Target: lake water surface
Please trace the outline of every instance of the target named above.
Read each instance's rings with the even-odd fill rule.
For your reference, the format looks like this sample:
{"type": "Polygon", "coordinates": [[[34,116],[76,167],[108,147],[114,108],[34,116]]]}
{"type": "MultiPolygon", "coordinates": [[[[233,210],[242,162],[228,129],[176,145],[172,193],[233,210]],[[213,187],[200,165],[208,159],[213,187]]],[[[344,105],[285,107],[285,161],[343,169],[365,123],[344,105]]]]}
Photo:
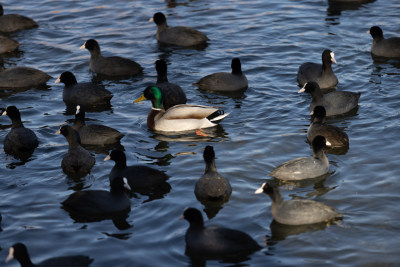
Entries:
{"type": "MultiPolygon", "coordinates": [[[[93,266],[188,266],[195,265],[185,254],[184,235],[189,223],[178,218],[187,206],[205,209],[196,199],[193,192],[195,183],[204,171],[203,150],[206,145],[213,145],[217,156],[216,162],[219,172],[230,180],[233,190],[231,198],[215,216],[206,217],[206,224],[218,224],[245,231],[264,247],[236,266],[398,266],[400,259],[399,167],[400,157],[400,64],[398,60],[374,61],[369,51],[372,39],[366,32],[372,25],[380,25],[386,37],[400,35],[400,2],[395,0],[379,0],[359,5],[332,7],[325,1],[304,0],[238,1],[231,0],[211,1],[112,1],[98,0],[76,1],[25,1],[5,0],[3,4],[5,13],[17,13],[32,17],[40,26],[36,29],[22,31],[9,35],[21,43],[19,53],[5,56],[5,66],[27,66],[41,69],[53,77],[45,88],[20,91],[1,91],[0,107],[15,105],[20,109],[25,126],[35,131],[41,143],[27,162],[21,162],[0,151],[0,211],[3,216],[0,235],[0,259],[3,263],[10,246],[19,241],[27,245],[34,263],[58,255],[85,254],[95,259],[93,266]],[[114,94],[109,110],[86,113],[89,123],[101,123],[117,129],[126,135],[121,141],[130,164],[145,164],[164,171],[170,176],[171,191],[161,198],[148,201],[148,197],[139,195],[131,198],[132,209],[127,220],[130,227],[118,227],[110,220],[89,223],[75,222],[59,204],[76,189],[109,189],[108,175],[114,163],[102,161],[110,149],[90,149],[97,160],[90,175],[80,179],[71,179],[62,172],[60,165],[68,146],[64,137],[55,134],[62,124],[70,123],[73,116],[68,112],[62,99],[63,85],[53,83],[63,71],[72,71],[79,81],[90,81],[93,75],[89,70],[89,52],[78,48],[89,38],[98,39],[104,55],[114,54],[134,59],[144,67],[143,77],[113,81],[105,80],[101,83],[114,94]],[[316,181],[283,184],[280,189],[285,199],[304,198],[316,200],[335,207],[345,215],[340,224],[305,227],[284,227],[274,222],[270,210],[270,199],[264,195],[255,195],[254,191],[269,178],[268,173],[277,165],[292,158],[312,155],[305,134],[310,123],[309,112],[310,95],[297,93],[296,73],[300,64],[307,61],[320,62],[322,51],[327,48],[334,50],[337,63],[333,68],[339,80],[337,90],[361,92],[359,109],[350,116],[332,119],[328,122],[343,128],[350,138],[350,148],[344,155],[328,154],[331,166],[329,175],[316,181]],[[146,126],[146,118],[151,105],[148,101],[137,104],[132,103],[142,92],[145,87],[156,81],[155,61],[161,58],[168,62],[168,76],[170,81],[181,85],[191,103],[221,107],[230,114],[219,127],[205,131],[209,137],[199,137],[193,134],[182,136],[168,136],[154,133],[146,126]],[[148,20],[157,11],[165,12],[170,25],[189,25],[207,34],[211,41],[204,50],[180,49],[159,46],[155,38],[156,25],[148,20]],[[239,57],[250,86],[242,95],[230,96],[198,91],[191,83],[210,73],[229,70],[232,57],[239,57]]],[[[9,117],[0,117],[0,140],[4,139],[11,125],[9,117]]],[[[232,266],[231,262],[207,261],[206,266],[232,266]]],[[[16,260],[6,266],[19,266],[16,260]]]]}

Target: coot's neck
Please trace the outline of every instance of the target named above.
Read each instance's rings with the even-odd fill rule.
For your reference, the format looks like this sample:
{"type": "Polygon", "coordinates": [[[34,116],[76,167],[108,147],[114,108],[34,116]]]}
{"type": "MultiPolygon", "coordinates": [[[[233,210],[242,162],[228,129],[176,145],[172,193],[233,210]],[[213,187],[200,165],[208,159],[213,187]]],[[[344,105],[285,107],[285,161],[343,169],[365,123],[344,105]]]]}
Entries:
{"type": "Polygon", "coordinates": [[[124,160],[125,159],[121,159],[117,161],[115,161],[115,168],[122,169],[123,169],[127,168],[126,159],[124,160]]]}
{"type": "Polygon", "coordinates": [[[190,221],[190,227],[188,228],[193,229],[203,229],[204,227],[204,223],[203,219],[199,220],[194,220],[190,221]]]}
{"type": "Polygon", "coordinates": [[[85,125],[85,115],[81,112],[79,112],[79,113],[75,115],[74,127],[75,125],[78,128],[80,128],[85,125]]]}
{"type": "Polygon", "coordinates": [[[267,193],[271,199],[273,203],[278,204],[278,205],[284,201],[281,195],[279,190],[276,188],[272,188],[272,192],[267,192],[267,193]]]}
{"type": "Polygon", "coordinates": [[[72,134],[75,134],[75,136],[72,136],[68,138],[67,139],[69,146],[69,150],[76,148],[80,146],[80,138],[78,132],[77,132],[74,130],[72,134]]]}
{"type": "Polygon", "coordinates": [[[166,22],[158,25],[157,24],[158,30],[158,32],[162,32],[163,31],[169,27],[167,23],[166,22]]]}
{"type": "Polygon", "coordinates": [[[323,117],[314,117],[313,120],[313,124],[323,124],[325,122],[325,118],[323,117]]]}
{"type": "Polygon", "coordinates": [[[323,71],[332,71],[332,62],[329,58],[329,60],[326,60],[322,62],[322,67],[323,71]]]}
{"type": "Polygon", "coordinates": [[[17,128],[24,127],[24,126],[20,118],[18,119],[13,119],[12,122],[12,129],[15,128],[17,128]]]}
{"type": "Polygon", "coordinates": [[[232,73],[232,74],[237,75],[242,75],[241,64],[239,63],[234,62],[236,63],[232,64],[231,63],[232,73]]]}
{"type": "Polygon", "coordinates": [[[74,85],[77,84],[77,81],[75,77],[73,76],[69,77],[68,79],[64,80],[64,83],[66,87],[69,87],[74,85]]]}
{"type": "Polygon", "coordinates": [[[31,258],[30,260],[29,254],[27,254],[23,257],[19,258],[16,259],[19,261],[21,267],[35,267],[36,265],[32,263],[31,258]]]}
{"type": "Polygon", "coordinates": [[[322,91],[319,88],[315,88],[311,93],[312,99],[316,101],[321,100],[323,99],[323,95],[322,91]]]}
{"type": "Polygon", "coordinates": [[[322,159],[326,158],[326,156],[324,152],[323,148],[322,148],[318,147],[320,148],[315,148],[311,149],[313,150],[313,157],[317,159],[322,159]]]}
{"type": "Polygon", "coordinates": [[[216,164],[215,163],[215,159],[210,160],[212,161],[206,162],[205,172],[203,173],[213,172],[217,172],[216,164]]]}
{"type": "Polygon", "coordinates": [[[96,47],[90,50],[89,51],[91,55],[91,57],[101,57],[101,52],[100,47],[96,47]]]}
{"type": "Polygon", "coordinates": [[[168,82],[167,73],[166,71],[157,71],[157,83],[159,83],[168,82]]]}

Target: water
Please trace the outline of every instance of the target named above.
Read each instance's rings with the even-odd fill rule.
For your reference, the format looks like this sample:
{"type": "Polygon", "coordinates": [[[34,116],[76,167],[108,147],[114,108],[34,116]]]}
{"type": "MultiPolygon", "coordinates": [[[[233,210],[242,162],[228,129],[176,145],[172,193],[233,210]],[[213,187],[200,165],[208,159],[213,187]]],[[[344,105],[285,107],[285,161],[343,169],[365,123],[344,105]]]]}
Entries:
{"type": "MultiPolygon", "coordinates": [[[[25,126],[35,130],[41,143],[28,162],[21,162],[1,151],[0,156],[0,211],[3,215],[0,257],[1,261],[6,258],[9,246],[16,242],[26,242],[34,262],[64,254],[85,254],[95,259],[93,266],[191,266],[191,260],[184,255],[185,246],[184,235],[189,223],[178,220],[185,207],[205,208],[194,197],[194,184],[204,171],[202,152],[207,144],[214,146],[217,156],[216,163],[220,173],[230,180],[233,190],[230,200],[207,224],[220,224],[245,231],[265,247],[253,255],[240,266],[320,265],[396,265],[400,262],[398,237],[399,169],[399,83],[400,61],[374,62],[369,52],[372,39],[366,32],[372,24],[382,26],[385,36],[400,36],[399,19],[400,2],[393,0],[375,1],[346,9],[334,9],[325,1],[223,1],[178,1],[171,4],[166,1],[25,1],[3,1],[5,13],[18,13],[32,17],[39,23],[40,28],[10,34],[23,45],[16,57],[5,57],[6,66],[23,65],[40,69],[52,75],[47,88],[1,93],[0,106],[15,105],[20,109],[25,126]],[[104,55],[116,54],[136,60],[146,69],[143,77],[102,83],[114,94],[111,110],[87,113],[86,118],[115,128],[125,134],[122,143],[127,153],[128,164],[146,164],[167,172],[172,189],[164,198],[148,201],[146,195],[131,199],[132,209],[126,221],[133,227],[120,230],[109,220],[90,223],[74,222],[59,205],[75,189],[108,189],[108,173],[114,164],[102,161],[108,151],[102,150],[92,151],[96,158],[96,164],[89,176],[78,180],[69,179],[60,168],[61,159],[67,150],[67,143],[62,136],[54,134],[61,125],[71,121],[62,98],[62,85],[53,82],[65,70],[73,71],[79,81],[90,81],[93,75],[88,71],[89,52],[78,48],[89,38],[98,39],[104,55]],[[329,121],[345,130],[350,139],[350,148],[345,155],[329,154],[330,174],[324,179],[307,183],[282,185],[281,192],[286,199],[297,197],[312,199],[334,206],[345,215],[340,225],[285,228],[276,226],[271,215],[269,197],[253,193],[268,178],[267,173],[280,163],[292,158],[311,154],[306,138],[306,131],[310,122],[308,114],[310,95],[297,94],[296,75],[298,66],[305,61],[319,62],[324,48],[334,50],[338,65],[332,66],[339,80],[338,90],[358,91],[362,93],[358,110],[354,115],[329,121]],[[182,137],[157,135],[146,127],[146,118],[151,103],[132,104],[146,86],[156,81],[155,60],[163,57],[169,64],[169,80],[178,84],[185,90],[190,103],[219,106],[231,113],[207,138],[190,135],[182,137]],[[170,25],[189,25],[206,33],[211,40],[206,50],[160,48],[155,39],[156,25],[147,21],[157,11],[166,13],[170,25]],[[249,81],[249,89],[242,95],[232,97],[199,91],[191,84],[206,75],[218,71],[229,71],[232,57],[240,57],[243,70],[249,81]]],[[[9,130],[10,122],[7,117],[0,117],[0,137],[2,141],[9,130]]],[[[233,264],[209,261],[207,266],[229,266],[233,264]]],[[[16,261],[7,266],[18,266],[16,261]]]]}

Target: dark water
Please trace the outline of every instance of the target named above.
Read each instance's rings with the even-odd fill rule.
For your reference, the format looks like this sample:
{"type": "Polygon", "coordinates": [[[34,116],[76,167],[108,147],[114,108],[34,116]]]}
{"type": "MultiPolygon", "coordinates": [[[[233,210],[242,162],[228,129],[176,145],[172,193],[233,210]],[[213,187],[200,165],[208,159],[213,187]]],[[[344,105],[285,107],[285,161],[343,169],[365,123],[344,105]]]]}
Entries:
{"type": "MultiPolygon", "coordinates": [[[[0,211],[3,215],[0,257],[2,263],[6,257],[9,246],[16,242],[26,243],[35,262],[50,257],[65,254],[86,254],[95,259],[93,266],[191,266],[190,259],[185,256],[184,235],[189,223],[178,220],[185,207],[191,206],[203,209],[193,193],[195,183],[205,170],[201,152],[207,144],[214,145],[219,172],[230,180],[233,190],[230,200],[208,223],[221,224],[246,231],[265,247],[241,264],[245,266],[268,266],[293,265],[314,266],[329,265],[396,266],[400,261],[398,236],[400,232],[398,205],[399,201],[400,121],[399,61],[374,62],[369,52],[372,37],[365,32],[373,25],[381,25],[386,36],[400,35],[399,20],[400,2],[395,0],[380,0],[360,5],[330,7],[327,1],[176,1],[173,8],[167,1],[9,1],[3,1],[5,13],[18,13],[32,17],[39,23],[40,28],[10,34],[22,44],[18,55],[5,58],[6,66],[23,65],[40,69],[52,75],[47,88],[26,90],[21,92],[1,92],[0,106],[15,105],[20,108],[25,126],[34,130],[41,142],[28,162],[22,163],[1,151],[0,156],[0,211]],[[68,115],[62,99],[62,85],[53,82],[65,70],[73,71],[79,81],[90,81],[93,75],[88,71],[89,52],[78,48],[89,38],[98,39],[104,55],[117,54],[136,60],[146,69],[140,78],[102,82],[114,95],[111,109],[87,114],[86,118],[115,128],[126,135],[121,142],[127,154],[129,164],[146,164],[164,171],[170,176],[171,191],[162,198],[150,201],[140,195],[131,199],[132,209],[126,221],[133,227],[120,230],[111,220],[89,223],[74,222],[59,205],[75,189],[108,189],[108,172],[114,164],[102,161],[108,150],[92,151],[96,158],[96,164],[90,175],[79,180],[68,179],[59,166],[67,148],[66,139],[54,133],[74,116],[68,115]],[[267,173],[280,163],[295,157],[310,155],[305,132],[310,122],[308,114],[309,95],[297,94],[296,74],[299,64],[308,61],[319,62],[324,48],[333,49],[338,65],[332,66],[339,80],[338,90],[358,91],[362,93],[358,110],[354,115],[329,121],[345,130],[350,139],[350,148],[345,155],[329,154],[330,174],[325,179],[298,184],[286,184],[280,188],[285,199],[297,197],[312,199],[334,206],[345,215],[340,225],[321,225],[302,227],[283,227],[272,222],[269,197],[253,193],[268,178],[267,173]],[[185,90],[190,103],[219,106],[231,113],[217,129],[208,131],[210,137],[204,138],[189,135],[182,137],[157,135],[146,127],[146,118],[151,103],[133,104],[144,88],[156,80],[154,61],[163,57],[169,64],[169,80],[178,84],[185,90]],[[166,12],[170,25],[190,25],[206,33],[211,40],[206,50],[160,48],[155,39],[156,25],[147,21],[157,11],[166,12]],[[229,71],[232,57],[240,57],[243,70],[249,81],[249,88],[243,95],[233,97],[198,91],[192,84],[204,75],[219,71],[229,71]]],[[[2,141],[9,130],[10,122],[7,117],[0,117],[0,137],[2,141]]],[[[207,266],[232,266],[218,261],[208,261],[207,266]]],[[[7,266],[18,266],[17,261],[7,266]]]]}

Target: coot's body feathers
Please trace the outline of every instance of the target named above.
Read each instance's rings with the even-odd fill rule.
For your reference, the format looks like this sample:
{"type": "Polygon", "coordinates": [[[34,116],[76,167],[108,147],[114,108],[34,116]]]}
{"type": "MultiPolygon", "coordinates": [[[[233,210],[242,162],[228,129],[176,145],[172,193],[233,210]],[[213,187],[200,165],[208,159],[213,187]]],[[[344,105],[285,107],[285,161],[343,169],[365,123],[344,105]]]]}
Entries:
{"type": "Polygon", "coordinates": [[[20,43],[19,43],[13,39],[4,36],[0,36],[0,54],[1,54],[14,51],[15,50],[20,46],[20,43]]]}

